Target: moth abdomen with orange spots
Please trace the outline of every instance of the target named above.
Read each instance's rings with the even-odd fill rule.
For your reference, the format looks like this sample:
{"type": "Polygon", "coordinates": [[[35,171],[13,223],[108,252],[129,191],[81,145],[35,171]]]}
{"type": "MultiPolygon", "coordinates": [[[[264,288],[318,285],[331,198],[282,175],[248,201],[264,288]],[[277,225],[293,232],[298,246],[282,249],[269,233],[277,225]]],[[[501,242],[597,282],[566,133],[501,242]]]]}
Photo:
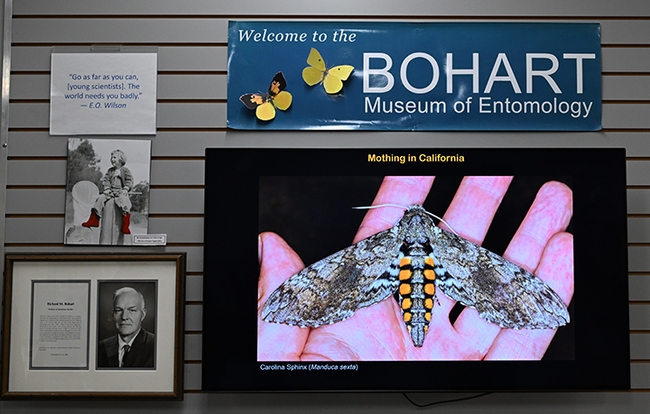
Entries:
{"type": "Polygon", "coordinates": [[[412,339],[415,346],[422,346],[431,319],[435,295],[435,274],[433,262],[431,243],[420,244],[416,241],[409,243],[405,241],[400,248],[399,269],[398,277],[400,284],[397,292],[404,323],[412,339]]]}
{"type": "Polygon", "coordinates": [[[476,309],[481,317],[504,328],[523,329],[554,328],[568,324],[570,318],[566,306],[559,296],[543,281],[528,271],[496,254],[457,235],[438,228],[430,214],[421,206],[414,205],[407,208],[402,218],[392,227],[362,240],[311,265],[289,278],[270,295],[260,312],[263,321],[313,328],[342,321],[352,316],[356,310],[378,303],[397,293],[406,331],[415,346],[421,348],[435,312],[435,298],[438,291],[466,306],[476,309]]]}

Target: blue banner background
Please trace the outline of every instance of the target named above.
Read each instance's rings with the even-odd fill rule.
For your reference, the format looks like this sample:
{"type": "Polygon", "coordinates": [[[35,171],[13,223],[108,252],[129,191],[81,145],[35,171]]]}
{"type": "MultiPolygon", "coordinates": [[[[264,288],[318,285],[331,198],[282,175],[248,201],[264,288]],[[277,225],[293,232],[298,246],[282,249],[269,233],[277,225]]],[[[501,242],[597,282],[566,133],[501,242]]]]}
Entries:
{"type": "MultiPolygon", "coordinates": [[[[230,22],[228,52],[228,127],[238,129],[281,129],[440,130],[564,130],[587,131],[601,129],[602,107],[600,25],[576,23],[447,23],[273,22],[230,22]],[[275,74],[282,71],[287,82],[286,90],[293,95],[292,105],[287,111],[277,111],[275,118],[269,121],[258,121],[254,111],[245,107],[238,99],[246,93],[266,93],[275,74]],[[308,86],[303,80],[301,74],[312,46],[320,52],[328,67],[345,64],[354,66],[354,71],[338,94],[328,96],[322,85],[308,86]],[[428,54],[436,60],[439,70],[439,81],[429,93],[417,94],[406,89],[400,79],[400,67],[407,56],[416,52],[428,54]],[[388,70],[394,76],[394,85],[390,91],[383,93],[363,93],[364,53],[385,53],[392,59],[392,68],[388,70]],[[557,94],[542,76],[532,76],[533,93],[527,93],[526,54],[552,54],[558,59],[559,67],[551,76],[561,91],[557,94]],[[478,93],[474,92],[473,75],[454,74],[452,93],[447,93],[446,60],[447,53],[453,53],[453,70],[472,69],[474,53],[478,53],[478,93]],[[522,93],[515,93],[511,81],[495,81],[489,94],[484,92],[494,66],[500,68],[495,76],[503,78],[508,74],[505,62],[496,63],[499,54],[505,54],[522,93]],[[430,102],[444,102],[445,111],[428,113],[402,111],[397,113],[398,102],[412,101],[424,108],[430,102]],[[303,33],[304,41],[268,41],[271,34],[303,33]],[[539,102],[539,113],[524,113],[523,102],[539,102]],[[583,93],[577,93],[577,61],[582,63],[583,93]],[[374,110],[377,98],[394,111],[374,110]],[[594,58],[563,58],[567,54],[593,54],[594,58]],[[243,33],[260,33],[258,41],[241,37],[243,33]],[[502,102],[503,106],[493,108],[494,101],[502,102]],[[345,33],[345,41],[341,41],[341,33],[345,33]]],[[[424,88],[432,82],[433,66],[423,58],[416,58],[408,64],[407,79],[414,88],[424,88]]],[[[542,71],[551,69],[551,60],[537,57],[532,64],[533,71],[542,71]]],[[[387,80],[385,76],[371,75],[369,85],[377,87],[387,80]]],[[[370,59],[369,69],[377,70],[386,66],[383,59],[370,59]]]]}

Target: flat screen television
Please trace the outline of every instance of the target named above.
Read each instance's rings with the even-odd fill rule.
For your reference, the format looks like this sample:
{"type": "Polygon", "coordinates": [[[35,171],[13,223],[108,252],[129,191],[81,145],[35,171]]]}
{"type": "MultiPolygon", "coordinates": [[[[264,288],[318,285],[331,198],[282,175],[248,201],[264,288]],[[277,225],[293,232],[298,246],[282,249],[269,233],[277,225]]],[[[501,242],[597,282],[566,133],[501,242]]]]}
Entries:
{"type": "Polygon", "coordinates": [[[414,391],[579,390],[628,389],[630,385],[627,261],[625,150],[619,149],[330,149],[210,148],[206,150],[202,390],[234,392],[303,391],[414,391]]]}

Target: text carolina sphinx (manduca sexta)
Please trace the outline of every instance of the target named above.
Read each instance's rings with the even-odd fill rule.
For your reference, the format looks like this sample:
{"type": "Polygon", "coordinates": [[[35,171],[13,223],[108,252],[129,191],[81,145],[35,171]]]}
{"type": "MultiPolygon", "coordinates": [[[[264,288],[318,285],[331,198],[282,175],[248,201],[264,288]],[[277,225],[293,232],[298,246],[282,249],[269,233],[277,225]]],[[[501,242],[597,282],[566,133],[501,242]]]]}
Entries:
{"type": "Polygon", "coordinates": [[[404,322],[416,347],[422,347],[431,318],[437,291],[441,291],[450,298],[476,310],[481,317],[504,328],[521,329],[537,329],[554,328],[565,325],[570,321],[568,310],[560,297],[543,281],[523,268],[484,248],[436,226],[430,214],[421,205],[412,205],[406,209],[404,215],[393,227],[375,234],[312,264],[288,279],[273,292],[262,307],[261,316],[264,321],[313,328],[342,321],[352,316],[356,310],[378,303],[397,292],[404,322]]]}

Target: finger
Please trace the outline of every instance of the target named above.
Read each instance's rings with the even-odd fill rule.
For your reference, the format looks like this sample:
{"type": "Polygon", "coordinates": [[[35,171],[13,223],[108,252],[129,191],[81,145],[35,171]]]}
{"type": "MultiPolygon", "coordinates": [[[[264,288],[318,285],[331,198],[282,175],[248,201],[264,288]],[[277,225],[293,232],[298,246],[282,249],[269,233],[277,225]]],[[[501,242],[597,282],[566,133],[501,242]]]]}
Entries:
{"type": "MultiPolygon", "coordinates": [[[[513,178],[509,176],[498,176],[494,177],[486,176],[473,177],[469,176],[463,179],[456,194],[444,216],[445,221],[451,225],[453,230],[465,238],[477,244],[481,244],[500,204],[513,178]]],[[[441,227],[446,228],[443,222],[441,227]]]]}
{"type": "MultiPolygon", "coordinates": [[[[372,205],[391,204],[395,204],[400,206],[407,207],[413,204],[422,204],[426,198],[431,188],[435,177],[429,176],[389,176],[385,177],[375,198],[372,205]]],[[[354,239],[355,243],[378,232],[392,227],[404,214],[404,208],[398,207],[384,207],[368,210],[354,239]]]]}
{"type": "MultiPolygon", "coordinates": [[[[347,320],[333,325],[322,327],[314,331],[314,335],[323,335],[331,343],[343,338],[346,344],[345,355],[353,355],[367,359],[403,359],[404,344],[410,343],[410,337],[404,335],[402,331],[401,315],[396,317],[397,303],[393,300],[388,300],[357,311],[354,316],[347,320]]],[[[421,176],[389,176],[384,178],[372,205],[395,204],[403,207],[393,207],[389,206],[368,210],[354,239],[355,243],[376,233],[391,227],[403,216],[405,207],[415,204],[422,204],[426,198],[435,177],[421,176]]],[[[311,353],[317,354],[317,349],[312,346],[311,335],[308,346],[311,353]]]]}
{"type": "Polygon", "coordinates": [[[560,297],[567,306],[570,304],[574,291],[574,262],[573,235],[565,232],[560,232],[553,236],[549,242],[545,250],[539,265],[535,272],[537,276],[546,282],[560,297]]]}
{"type": "MultiPolygon", "coordinates": [[[[465,177],[444,216],[445,221],[461,236],[477,244],[481,244],[500,204],[513,178],[509,176],[479,177],[465,177]]],[[[475,310],[467,308],[459,316],[454,324],[455,330],[479,350],[487,351],[492,340],[499,330],[481,318],[475,310]]],[[[447,316],[456,302],[443,295],[437,296],[441,308],[437,311],[447,316]]],[[[441,227],[448,227],[443,223],[441,227]]]]}
{"type": "MultiPolygon", "coordinates": [[[[423,204],[431,188],[435,177],[431,176],[388,176],[384,178],[372,205],[394,204],[402,207],[385,207],[369,210],[363,220],[354,242],[391,227],[404,215],[404,208],[414,204],[423,204]]],[[[375,345],[371,352],[377,357],[383,359],[400,359],[404,357],[405,347],[413,346],[402,320],[401,311],[396,301],[390,300],[361,310],[352,322],[359,322],[363,327],[362,331],[368,336],[372,336],[374,340],[368,337],[375,345]],[[374,319],[380,321],[384,321],[383,326],[374,326],[368,322],[374,319]]]]}
{"type": "MultiPolygon", "coordinates": [[[[360,310],[348,320],[314,330],[305,349],[308,358],[318,358],[323,355],[321,347],[329,347],[328,354],[335,348],[340,359],[399,359],[399,349],[403,349],[404,340],[400,325],[401,318],[395,319],[395,310],[397,303],[393,300],[388,300],[360,310]],[[396,342],[398,350],[393,349],[396,342]]],[[[385,177],[372,205],[395,204],[403,207],[384,207],[368,210],[354,239],[355,243],[380,231],[391,227],[404,215],[404,208],[413,204],[423,204],[433,182],[433,177],[390,177],[385,177]]]]}
{"type": "MultiPolygon", "coordinates": [[[[571,217],[571,192],[569,188],[558,182],[548,182],[541,187],[530,209],[505,252],[504,257],[532,272],[538,264],[545,246],[552,235],[566,228],[571,217]]],[[[465,317],[473,319],[479,317],[477,312],[472,310],[471,312],[463,312],[456,325],[460,328],[459,322],[466,323],[465,317]]],[[[468,326],[480,327],[479,323],[467,322],[468,326]]],[[[464,333],[470,337],[475,337],[478,333],[464,333]]],[[[499,331],[494,324],[494,332],[500,336],[499,331]]],[[[483,341],[482,344],[491,347],[491,343],[483,341]]]]}
{"type": "MultiPolygon", "coordinates": [[[[504,257],[528,270],[533,271],[538,268],[536,275],[546,281],[552,281],[550,285],[552,289],[562,289],[562,295],[570,300],[573,289],[573,261],[572,238],[569,234],[554,241],[553,248],[546,253],[546,249],[551,249],[549,242],[554,235],[565,230],[572,216],[572,192],[566,185],[553,181],[545,184],[541,187],[530,209],[505,252],[504,257]],[[567,286],[565,282],[556,283],[554,272],[548,271],[549,265],[548,261],[542,268],[540,259],[558,261],[559,268],[570,268],[571,277],[564,271],[560,271],[557,277],[561,280],[570,280],[567,286]],[[555,244],[561,241],[560,247],[555,244]],[[571,294],[567,295],[570,289],[571,294]]],[[[521,331],[503,330],[496,339],[489,353],[486,357],[498,359],[511,358],[541,358],[555,333],[555,330],[525,330],[521,331]]]]}
{"type": "MultiPolygon", "coordinates": [[[[539,266],[535,273],[552,287],[567,305],[569,304],[573,293],[574,268],[573,263],[573,238],[571,234],[562,232],[552,237],[543,253],[539,266]]],[[[541,359],[544,355],[556,332],[556,329],[530,330],[504,330],[499,333],[485,359],[541,359]]]]}
{"type": "Polygon", "coordinates": [[[269,296],[281,283],[302,269],[304,265],[298,256],[286,243],[281,237],[274,233],[261,233],[260,238],[261,267],[258,285],[258,361],[282,361],[299,360],[310,330],[289,325],[264,322],[259,316],[259,312],[269,296]]]}
{"type": "Polygon", "coordinates": [[[530,271],[537,267],[543,251],[551,237],[555,234],[566,229],[572,217],[572,192],[566,185],[552,180],[541,187],[530,209],[505,252],[503,256],[507,259],[530,271]]]}
{"type": "Polygon", "coordinates": [[[299,257],[286,243],[279,235],[270,232],[266,232],[259,235],[258,240],[258,253],[260,264],[260,276],[258,286],[258,310],[273,291],[281,284],[291,276],[304,268],[304,264],[299,257]]]}

